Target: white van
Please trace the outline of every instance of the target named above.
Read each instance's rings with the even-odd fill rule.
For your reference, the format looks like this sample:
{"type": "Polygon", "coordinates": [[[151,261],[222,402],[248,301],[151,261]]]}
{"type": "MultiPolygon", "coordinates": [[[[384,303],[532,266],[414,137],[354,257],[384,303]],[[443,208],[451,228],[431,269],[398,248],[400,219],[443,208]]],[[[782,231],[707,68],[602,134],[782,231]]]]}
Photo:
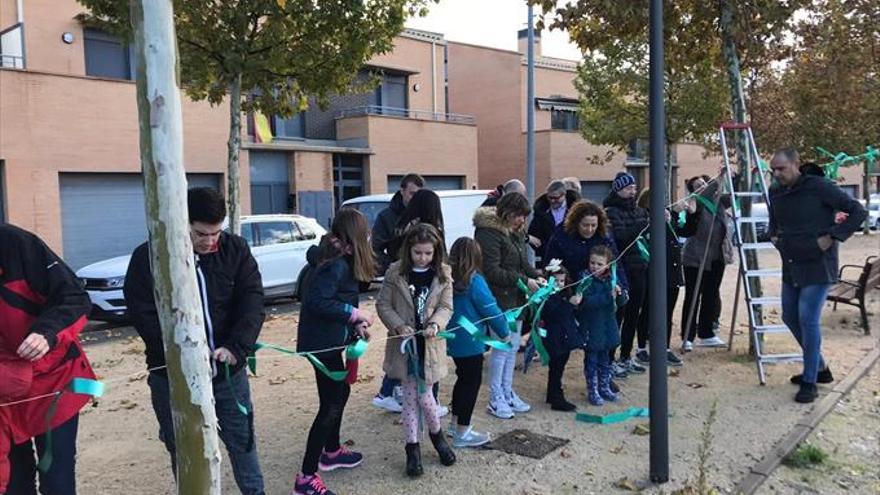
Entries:
{"type": "MultiPolygon", "coordinates": [[[[447,252],[458,237],[473,237],[474,229],[472,221],[475,210],[486,200],[489,190],[448,190],[444,191],[435,191],[440,199],[444,223],[445,244],[446,242],[447,252]]],[[[394,194],[379,194],[354,198],[344,202],[342,206],[356,209],[364,213],[367,218],[371,228],[380,212],[388,207],[394,194]]]]}

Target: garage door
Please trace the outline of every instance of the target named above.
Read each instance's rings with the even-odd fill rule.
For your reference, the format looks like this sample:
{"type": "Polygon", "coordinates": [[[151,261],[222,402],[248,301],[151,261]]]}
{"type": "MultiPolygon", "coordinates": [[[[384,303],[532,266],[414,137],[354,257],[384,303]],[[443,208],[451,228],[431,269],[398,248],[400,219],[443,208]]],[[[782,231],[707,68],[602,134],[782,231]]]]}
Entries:
{"type": "MultiPolygon", "coordinates": [[[[464,176],[451,176],[428,175],[423,176],[427,188],[434,191],[447,190],[459,190],[463,188],[462,185],[464,180],[464,176]]],[[[402,175],[389,175],[387,178],[387,192],[394,193],[399,190],[400,182],[404,176],[402,175]]]]}
{"type": "Polygon", "coordinates": [[[591,200],[601,205],[603,201],[610,191],[612,181],[581,181],[582,195],[583,198],[591,200]]]}
{"type": "MultiPolygon", "coordinates": [[[[144,206],[144,195],[141,174],[95,174],[61,173],[60,178],[60,188],[64,258],[74,270],[98,261],[131,253],[135,247],[146,240],[147,234],[144,206]]],[[[221,176],[217,174],[188,174],[189,187],[212,187],[219,190],[221,176]]]]}

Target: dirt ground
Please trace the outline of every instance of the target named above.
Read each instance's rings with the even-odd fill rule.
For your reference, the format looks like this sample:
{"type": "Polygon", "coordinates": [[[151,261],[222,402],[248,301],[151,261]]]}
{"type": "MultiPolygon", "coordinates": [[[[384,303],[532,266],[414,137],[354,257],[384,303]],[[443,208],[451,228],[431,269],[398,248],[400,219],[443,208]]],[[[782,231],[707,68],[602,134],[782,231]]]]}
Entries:
{"type": "Polygon", "coordinates": [[[797,468],[784,465],[779,467],[761,489],[760,494],[807,495],[837,493],[880,495],[880,366],[875,365],[872,371],[857,384],[850,395],[846,396],[810,436],[806,442],[828,454],[828,459],[815,467],[797,468]]]}
{"type": "MultiPolygon", "coordinates": [[[[685,364],[669,381],[671,482],[660,487],[648,486],[649,436],[633,433],[647,418],[607,426],[576,422],[574,414],[551,411],[543,402],[547,370],[534,365],[527,375],[518,374],[514,381],[521,396],[533,404],[533,411],[504,422],[486,414],[487,391],[484,385],[475,412],[475,426],[496,436],[518,428],[571,440],[539,461],[493,450],[459,450],[457,465],[443,468],[427,443],[423,451],[425,475],[414,482],[404,476],[403,434],[395,415],[375,409],[369,402],[379,387],[384,346],[375,341],[361,364],[360,381],[353,388],[344,419],[342,437],[365,455],[365,463],[356,470],[328,473],[323,477],[330,488],[340,494],[451,493],[576,494],[625,492],[620,484],[652,493],[669,492],[695,478],[700,431],[713,403],[717,403],[717,420],[712,429],[712,451],[708,468],[709,480],[725,493],[811,408],[792,401],[796,388],[788,383],[788,376],[799,371],[798,364],[770,366],[767,386],[759,386],[754,363],[747,357],[746,312],[740,303],[733,353],[723,349],[700,349],[683,356],[685,364]]],[[[137,338],[87,345],[87,351],[100,376],[107,381],[107,393],[97,406],[86,408],[80,422],[78,477],[80,494],[161,494],[173,492],[169,460],[159,439],[144,375],[143,346],[137,338]]],[[[258,361],[259,375],[251,378],[258,446],[268,495],[287,494],[301,462],[307,433],[317,407],[313,373],[307,361],[262,351],[258,361]]],[[[785,469],[764,489],[800,494],[798,485],[812,485],[817,493],[843,493],[839,479],[853,479],[847,469],[876,476],[878,432],[877,368],[822,426],[815,441],[834,454],[835,471],[818,470],[807,473],[785,469]]],[[[874,336],[863,336],[856,308],[842,306],[834,313],[828,305],[823,318],[825,356],[839,381],[877,343],[879,295],[872,294],[870,309],[874,336]]],[[[587,405],[580,355],[573,355],[565,376],[566,393],[582,412],[607,413],[648,405],[648,374],[622,380],[622,401],[600,409],[587,405]]],[[[260,340],[294,348],[298,314],[271,318],[264,327],[260,340]]],[[[842,248],[842,263],[862,263],[866,256],[879,253],[880,235],[855,236],[842,248]]],[[[736,280],[735,267],[728,268],[723,288],[722,338],[728,339],[736,280]]],[[[237,493],[228,463],[223,464],[223,485],[227,493],[237,493]]],[[[777,335],[774,349],[796,349],[793,338],[777,335]]],[[[441,382],[441,399],[446,403],[450,398],[454,375],[441,382]]],[[[866,484],[851,483],[847,493],[878,493],[866,484]]],[[[673,332],[673,346],[679,346],[677,326],[673,332]]],[[[374,336],[381,337],[385,331],[375,327],[374,336]]]]}

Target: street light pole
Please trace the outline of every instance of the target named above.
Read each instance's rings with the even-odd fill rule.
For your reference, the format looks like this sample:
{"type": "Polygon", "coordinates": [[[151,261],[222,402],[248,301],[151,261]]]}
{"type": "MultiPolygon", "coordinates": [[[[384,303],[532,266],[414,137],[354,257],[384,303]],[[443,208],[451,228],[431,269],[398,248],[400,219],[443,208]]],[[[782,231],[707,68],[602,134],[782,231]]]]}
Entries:
{"type": "Polygon", "coordinates": [[[669,481],[668,396],[666,355],[667,351],[667,315],[666,231],[665,208],[667,203],[665,181],[666,152],[664,84],[663,0],[650,0],[650,91],[649,95],[650,145],[650,268],[649,276],[650,370],[649,405],[650,413],[650,478],[653,483],[664,483],[669,481]]]}
{"type": "Polygon", "coordinates": [[[533,6],[529,3],[528,8],[527,51],[527,132],[526,150],[527,152],[526,177],[526,185],[528,197],[530,204],[534,204],[535,196],[535,107],[534,54],[534,25],[533,6]]]}

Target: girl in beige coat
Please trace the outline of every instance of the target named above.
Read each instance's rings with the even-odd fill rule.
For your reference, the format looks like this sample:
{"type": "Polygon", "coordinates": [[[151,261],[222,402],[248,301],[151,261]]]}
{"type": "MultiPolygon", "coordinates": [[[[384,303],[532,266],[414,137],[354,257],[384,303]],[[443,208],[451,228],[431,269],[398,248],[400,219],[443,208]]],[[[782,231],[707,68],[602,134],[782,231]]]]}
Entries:
{"type": "Polygon", "coordinates": [[[455,457],[442,432],[438,415],[438,405],[431,391],[433,385],[447,374],[445,341],[436,335],[446,326],[452,314],[453,291],[450,267],[443,260],[443,240],[436,228],[427,224],[419,224],[409,230],[403,242],[401,260],[392,264],[386,273],[377,302],[378,315],[389,332],[383,369],[390,378],[401,380],[404,398],[402,420],[406,436],[406,471],[409,476],[418,476],[423,473],[419,445],[419,409],[423,414],[432,442],[440,457],[441,463],[448,466],[455,462],[455,457]]]}

